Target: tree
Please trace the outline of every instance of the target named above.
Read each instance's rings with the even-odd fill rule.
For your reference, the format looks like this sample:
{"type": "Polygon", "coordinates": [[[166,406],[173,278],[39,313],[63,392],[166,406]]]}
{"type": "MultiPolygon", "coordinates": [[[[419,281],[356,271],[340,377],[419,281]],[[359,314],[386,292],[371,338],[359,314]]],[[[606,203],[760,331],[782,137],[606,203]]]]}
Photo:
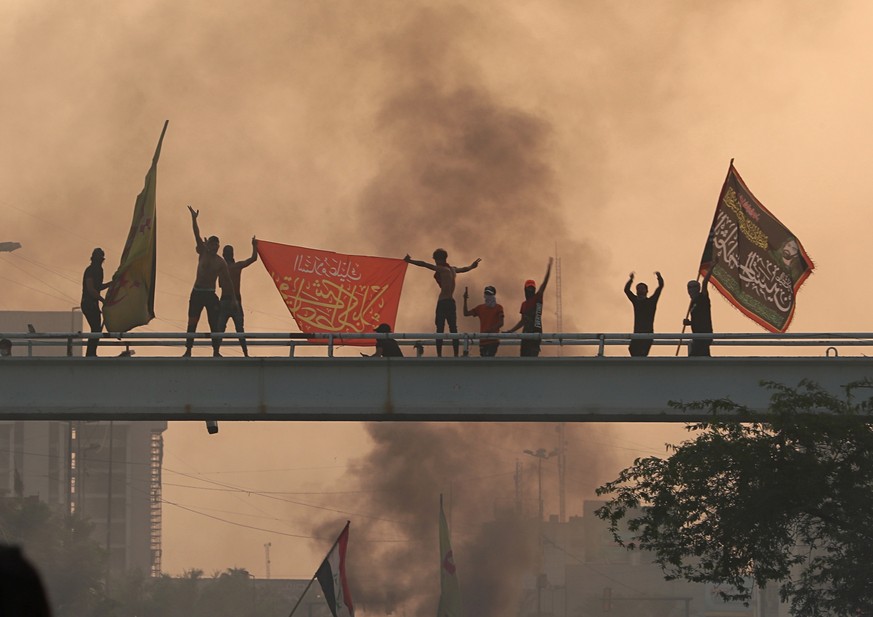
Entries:
{"type": "Polygon", "coordinates": [[[3,542],[21,546],[37,568],[48,591],[54,614],[60,617],[68,615],[100,615],[107,598],[103,583],[105,553],[91,537],[91,525],[77,516],[65,516],[53,510],[46,504],[33,497],[7,497],[0,499],[0,526],[3,542]]]}
{"type": "Polygon", "coordinates": [[[695,438],[667,448],[673,455],[637,459],[614,480],[599,488],[597,493],[611,498],[596,514],[608,522],[616,541],[627,548],[651,551],[668,580],[680,578],[690,581],[728,585],[736,591],[723,594],[726,599],[749,601],[754,585],[778,584],[782,600],[790,602],[795,616],[873,616],[873,581],[869,575],[873,554],[873,398],[856,401],[855,394],[873,386],[868,382],[846,385],[844,398],[834,396],[810,381],[802,381],[796,389],[773,383],[762,384],[773,391],[768,412],[762,416],[726,399],[672,404],[679,409],[711,412],[712,419],[687,426],[695,438]]]}

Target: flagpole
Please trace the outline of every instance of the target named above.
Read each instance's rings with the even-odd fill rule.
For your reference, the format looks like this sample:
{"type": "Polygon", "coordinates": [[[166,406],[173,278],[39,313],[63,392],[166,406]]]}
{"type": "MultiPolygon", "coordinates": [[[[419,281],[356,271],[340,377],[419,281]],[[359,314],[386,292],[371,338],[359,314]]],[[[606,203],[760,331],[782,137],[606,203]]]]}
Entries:
{"type": "MultiPolygon", "coordinates": [[[[302,601],[318,574],[318,568],[316,572],[310,580],[306,587],[299,597],[296,603],[290,612],[289,617],[292,617],[302,601]]],[[[347,522],[340,534],[325,555],[325,558],[321,560],[320,565],[325,561],[336,547],[345,531],[350,526],[350,521],[347,522]]]]}
{"type": "MultiPolygon", "coordinates": [[[[728,171],[718,201],[710,228],[710,232],[707,236],[707,241],[701,259],[701,264],[706,253],[706,249],[712,242],[710,235],[715,225],[717,218],[719,206],[724,195],[724,189],[733,167],[734,158],[731,158],[728,171]]],[[[689,318],[693,307],[693,300],[689,300],[689,305],[683,322],[683,326],[680,334],[684,335],[687,327],[685,323],[689,318]]],[[[681,335],[674,355],[678,357],[682,344],[681,335]]],[[[698,266],[696,278],[698,284],[700,281],[700,269],[698,266]]]]}

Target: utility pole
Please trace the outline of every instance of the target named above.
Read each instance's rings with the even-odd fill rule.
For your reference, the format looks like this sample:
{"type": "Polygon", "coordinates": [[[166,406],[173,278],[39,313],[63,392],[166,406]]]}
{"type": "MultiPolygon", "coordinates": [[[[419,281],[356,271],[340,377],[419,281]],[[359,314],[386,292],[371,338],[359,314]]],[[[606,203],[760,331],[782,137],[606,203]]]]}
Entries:
{"type": "Polygon", "coordinates": [[[556,429],[558,433],[558,439],[559,441],[557,451],[558,460],[559,500],[559,522],[563,523],[566,522],[566,445],[565,432],[566,434],[566,423],[559,423],[556,429]]]}
{"type": "Polygon", "coordinates": [[[111,529],[112,525],[113,475],[113,429],[114,421],[110,420],[108,429],[109,433],[109,450],[108,473],[107,496],[107,511],[106,515],[107,519],[106,542],[107,552],[107,566],[106,581],[108,587],[112,570],[112,553],[111,546],[112,538],[111,529]]]}
{"type": "MultiPolygon", "coordinates": [[[[556,315],[556,332],[563,333],[562,294],[561,260],[558,254],[558,247],[556,241],[555,246],[555,282],[556,304],[555,317],[556,315]]],[[[558,345],[558,355],[562,357],[562,345],[558,345]]]]}
{"type": "Polygon", "coordinates": [[[272,543],[268,542],[264,544],[265,553],[266,569],[266,578],[268,581],[271,577],[271,571],[270,567],[271,565],[270,552],[271,544],[272,543]]]}

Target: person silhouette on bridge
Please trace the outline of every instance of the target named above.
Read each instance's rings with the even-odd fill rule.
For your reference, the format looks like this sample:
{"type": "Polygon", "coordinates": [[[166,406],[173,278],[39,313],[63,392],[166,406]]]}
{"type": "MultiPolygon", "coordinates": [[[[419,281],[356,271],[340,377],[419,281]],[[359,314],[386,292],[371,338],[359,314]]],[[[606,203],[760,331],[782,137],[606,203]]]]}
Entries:
{"type": "MultiPolygon", "coordinates": [[[[221,289],[221,296],[219,304],[218,332],[225,333],[228,319],[232,319],[237,333],[244,333],[244,315],[241,296],[241,271],[257,260],[257,239],[252,236],[252,254],[250,258],[239,262],[235,261],[233,245],[225,245],[222,251],[223,257],[227,265],[233,288],[228,289],[219,281],[221,289]]],[[[245,337],[240,337],[239,342],[245,357],[249,357],[245,337]]],[[[218,339],[219,348],[222,340],[218,339]]]]}
{"type": "MultiPolygon", "coordinates": [[[[549,281],[553,258],[550,257],[548,263],[546,272],[542,283],[537,290],[535,280],[527,280],[524,284],[525,299],[520,308],[521,317],[518,323],[505,333],[513,333],[522,327],[522,333],[542,333],[543,294],[549,281]]],[[[537,357],[540,352],[540,340],[521,340],[520,357],[537,357]]]]}
{"type": "MultiPolygon", "coordinates": [[[[367,354],[361,353],[361,357],[404,357],[399,345],[396,340],[389,338],[377,338],[375,344],[376,348],[374,354],[367,354]]],[[[386,323],[381,323],[378,327],[373,330],[377,333],[388,334],[392,332],[390,325],[386,323]]]]}
{"type": "MultiPolygon", "coordinates": [[[[95,248],[92,252],[89,265],[85,270],[83,275],[82,292],[80,307],[88,323],[92,333],[102,333],[102,313],[100,305],[105,300],[99,293],[109,287],[110,283],[103,283],[104,275],[102,264],[105,260],[104,251],[100,248],[95,248]]],[[[98,338],[90,338],[86,347],[86,356],[97,356],[98,338]]]]}
{"type": "MultiPolygon", "coordinates": [[[[708,292],[708,284],[714,269],[715,261],[701,282],[694,280],[687,282],[687,288],[690,299],[690,306],[689,311],[690,319],[683,319],[683,325],[691,327],[693,333],[713,333],[710,298],[708,292]]],[[[710,349],[712,338],[693,339],[689,346],[689,356],[699,356],[706,357],[710,356],[710,349]]]]}
{"type": "MultiPolygon", "coordinates": [[[[444,333],[446,322],[448,322],[450,333],[457,333],[457,307],[453,296],[455,288],[456,274],[467,272],[477,267],[482,258],[478,258],[468,266],[462,267],[455,267],[448,264],[447,259],[447,251],[439,247],[433,253],[434,264],[412,259],[408,253],[404,258],[407,263],[434,271],[434,278],[440,289],[435,314],[436,333],[444,333]]],[[[437,356],[442,357],[442,339],[437,339],[436,344],[436,350],[437,356]]],[[[459,341],[455,338],[452,343],[455,358],[459,355],[459,341]]]]}
{"type": "MultiPolygon", "coordinates": [[[[221,282],[222,288],[227,290],[231,295],[230,305],[231,309],[237,303],[235,290],[225,260],[218,256],[219,240],[218,236],[212,236],[207,239],[201,237],[197,219],[199,215],[199,210],[194,210],[189,204],[188,209],[191,215],[198,256],[198,263],[194,285],[189,299],[187,332],[192,334],[196,331],[202,311],[206,309],[211,333],[218,333],[219,299],[215,292],[216,279],[221,282]]],[[[190,357],[192,352],[193,338],[188,337],[184,357],[190,357]]],[[[220,357],[219,349],[220,341],[213,337],[213,356],[220,357]]]]}
{"type": "MultiPolygon", "coordinates": [[[[496,288],[489,285],[484,288],[484,303],[475,306],[472,310],[468,309],[468,300],[469,296],[466,286],[463,297],[463,315],[479,317],[481,333],[499,333],[504,325],[504,309],[496,300],[496,288]]],[[[492,357],[496,355],[499,345],[499,339],[479,339],[480,357],[492,357]]]]}
{"type": "MultiPolygon", "coordinates": [[[[659,271],[655,273],[659,285],[652,296],[648,297],[648,286],[641,282],[636,285],[636,295],[631,290],[631,286],[634,280],[634,272],[631,272],[623,291],[634,307],[634,333],[654,333],[654,320],[658,301],[664,285],[663,279],[659,271]]],[[[632,339],[628,348],[630,355],[644,357],[648,356],[653,340],[646,340],[632,339]]]]}

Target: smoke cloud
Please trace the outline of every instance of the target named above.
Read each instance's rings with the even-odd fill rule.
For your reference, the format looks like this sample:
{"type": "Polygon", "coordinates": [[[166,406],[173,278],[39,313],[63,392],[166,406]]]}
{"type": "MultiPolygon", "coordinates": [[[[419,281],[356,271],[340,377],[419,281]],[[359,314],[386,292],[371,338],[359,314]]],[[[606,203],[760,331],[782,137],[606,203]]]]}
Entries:
{"type": "MultiPolygon", "coordinates": [[[[465,614],[487,617],[514,613],[520,596],[523,577],[536,574],[539,557],[538,537],[531,523],[539,516],[537,460],[523,453],[523,449],[556,451],[559,437],[555,424],[432,424],[426,423],[402,424],[385,422],[367,426],[374,445],[370,453],[351,467],[343,482],[362,487],[362,492],[344,498],[343,507],[363,514],[352,519],[348,557],[353,599],[371,614],[427,614],[436,610],[439,591],[438,498],[443,493],[452,536],[452,547],[461,582],[465,614]],[[521,474],[516,478],[516,462],[521,474]]],[[[591,425],[567,425],[566,503],[569,516],[582,514],[582,501],[600,482],[612,462],[598,453],[596,443],[606,431],[591,425]]],[[[558,494],[557,456],[543,461],[543,489],[545,512],[557,514],[558,494]]],[[[326,539],[343,527],[341,519],[319,525],[314,534],[326,539]]]]}
{"type": "MultiPolygon", "coordinates": [[[[727,162],[733,156],[764,202],[772,205],[822,264],[855,263],[869,222],[867,208],[843,208],[839,242],[821,221],[821,204],[864,204],[867,198],[865,129],[873,91],[851,60],[869,56],[869,8],[863,3],[795,3],[484,2],[463,4],[384,0],[212,2],[208,3],[11,0],[0,6],[0,184],[0,241],[20,241],[22,249],[0,255],[4,310],[67,310],[79,302],[82,271],[94,246],[107,250],[107,276],[120,258],[132,210],[164,119],[170,120],[158,172],[158,319],[147,330],[181,331],[196,260],[186,203],[200,209],[201,231],[235,245],[240,257],[251,236],[315,248],[427,260],[436,247],[445,247],[454,266],[482,257],[481,267],[457,279],[478,304],[484,285],[495,285],[509,324],[517,320],[524,279],[541,280],[549,255],[560,254],[565,331],[626,331],[633,321],[621,288],[630,269],[652,284],[651,270],[662,270],[667,282],[655,326],[660,331],[678,331],[687,305],[681,282],[693,275],[727,162]]],[[[379,424],[364,427],[373,448],[346,477],[375,491],[350,504],[375,519],[353,519],[352,552],[358,597],[374,606],[434,610],[436,589],[437,493],[447,494],[457,558],[470,614],[489,615],[512,605],[520,571],[533,567],[536,550],[527,542],[493,538],[481,524],[515,510],[514,460],[524,460],[522,499],[527,517],[533,512],[532,464],[521,452],[555,443],[553,425],[379,424]]],[[[600,482],[609,462],[597,444],[607,428],[579,424],[569,434],[568,511],[578,513],[582,497],[600,482]]],[[[294,326],[269,277],[255,265],[242,276],[247,329],[284,332],[294,326]]],[[[255,452],[259,468],[283,467],[301,451],[264,451],[259,441],[197,442],[192,429],[178,445],[188,459],[207,468],[228,453],[255,452]]],[[[429,272],[408,270],[397,330],[432,331],[436,289],[429,272]]],[[[846,279],[835,276],[807,285],[796,323],[798,329],[834,331],[832,299],[845,294],[846,279]]],[[[215,545],[202,517],[181,531],[181,513],[167,508],[165,538],[188,543],[197,524],[204,550],[164,552],[173,567],[224,567],[228,563],[196,561],[215,545]]],[[[256,555],[244,566],[259,563],[262,538],[220,526],[224,553],[256,555]]],[[[870,320],[864,295],[844,305],[839,327],[862,332],[870,320]]],[[[324,425],[325,444],[360,451],[367,440],[324,425]]],[[[730,311],[715,309],[718,330],[744,331],[750,326],[730,311]]],[[[546,299],[545,330],[555,329],[555,272],[546,299]]],[[[554,469],[547,473],[547,512],[555,512],[554,469]]],[[[338,531],[337,521],[316,522],[321,539],[338,531]]],[[[285,570],[304,577],[308,565],[298,557],[285,570]]],[[[460,317],[462,331],[476,329],[476,321],[460,317]]]]}

